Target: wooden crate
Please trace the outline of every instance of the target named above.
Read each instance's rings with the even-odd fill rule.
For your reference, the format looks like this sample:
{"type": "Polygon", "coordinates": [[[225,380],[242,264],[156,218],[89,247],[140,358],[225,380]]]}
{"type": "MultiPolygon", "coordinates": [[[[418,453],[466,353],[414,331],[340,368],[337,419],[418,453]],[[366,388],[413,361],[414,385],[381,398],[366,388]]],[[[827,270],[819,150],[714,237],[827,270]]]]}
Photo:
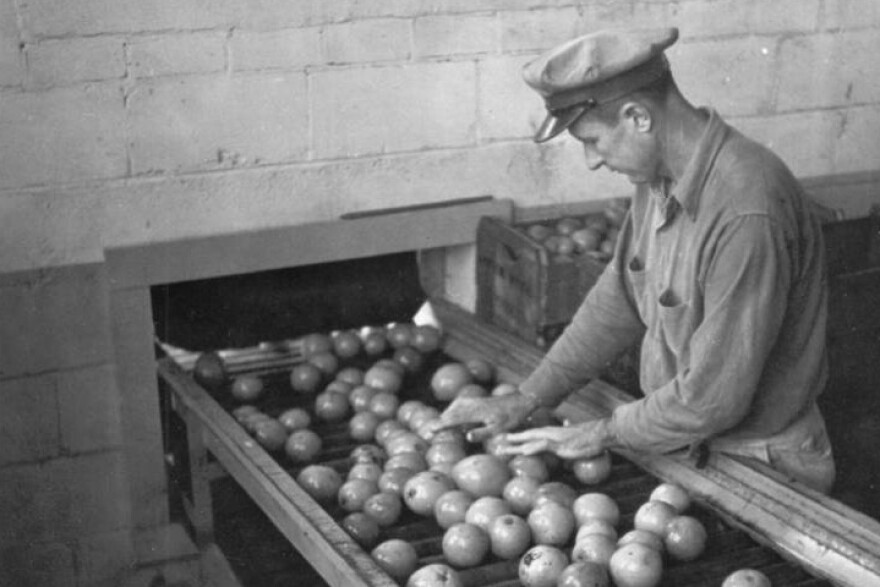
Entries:
{"type": "Polygon", "coordinates": [[[621,207],[623,200],[604,200],[588,203],[582,208],[568,207],[544,208],[518,214],[515,222],[511,223],[495,218],[481,218],[477,233],[477,296],[476,313],[480,318],[498,326],[544,349],[558,337],[604,269],[607,259],[596,253],[555,254],[525,231],[530,227],[539,224],[550,228],[563,217],[580,218],[604,217],[603,211],[611,206],[621,207]]]}

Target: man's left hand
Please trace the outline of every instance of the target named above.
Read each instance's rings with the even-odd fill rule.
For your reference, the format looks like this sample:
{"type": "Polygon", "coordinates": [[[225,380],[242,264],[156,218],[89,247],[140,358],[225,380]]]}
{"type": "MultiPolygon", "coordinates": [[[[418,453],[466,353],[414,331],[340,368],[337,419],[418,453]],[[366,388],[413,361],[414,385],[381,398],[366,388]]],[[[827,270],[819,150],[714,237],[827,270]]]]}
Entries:
{"type": "Polygon", "coordinates": [[[503,455],[531,455],[546,451],[552,452],[565,459],[589,458],[599,455],[610,446],[612,436],[609,430],[609,420],[601,419],[565,426],[555,426],[536,428],[514,433],[502,434],[496,450],[503,455]]]}

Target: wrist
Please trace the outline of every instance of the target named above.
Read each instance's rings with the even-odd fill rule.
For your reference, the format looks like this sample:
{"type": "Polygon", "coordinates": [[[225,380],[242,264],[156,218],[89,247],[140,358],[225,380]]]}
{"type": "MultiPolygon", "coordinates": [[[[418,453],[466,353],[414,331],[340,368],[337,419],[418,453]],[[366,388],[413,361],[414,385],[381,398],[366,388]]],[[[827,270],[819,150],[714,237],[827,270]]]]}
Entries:
{"type": "Polygon", "coordinates": [[[518,389],[517,394],[519,397],[526,410],[525,414],[527,416],[531,414],[541,406],[541,404],[535,396],[528,394],[524,393],[518,389]]]}
{"type": "Polygon", "coordinates": [[[620,441],[618,436],[616,427],[613,418],[610,417],[601,419],[601,442],[604,448],[608,449],[619,448],[623,446],[620,441]]]}

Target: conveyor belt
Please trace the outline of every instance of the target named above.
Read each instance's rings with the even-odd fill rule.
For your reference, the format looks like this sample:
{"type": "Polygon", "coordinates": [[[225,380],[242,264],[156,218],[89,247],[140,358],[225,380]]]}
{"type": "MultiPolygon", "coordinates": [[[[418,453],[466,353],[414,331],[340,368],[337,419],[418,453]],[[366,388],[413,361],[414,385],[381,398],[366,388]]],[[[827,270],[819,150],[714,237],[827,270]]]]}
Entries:
{"type": "MultiPolygon", "coordinates": [[[[282,454],[269,454],[256,444],[228,414],[236,405],[227,392],[210,394],[196,384],[180,365],[190,366],[185,356],[160,361],[160,374],[172,391],[175,408],[190,426],[202,426],[206,447],[224,470],[230,473],[290,541],[332,585],[390,585],[394,583],[337,525],[345,513],[338,507],[321,508],[292,481],[299,470],[282,454]]],[[[718,509],[738,502],[735,490],[730,500],[704,494],[706,483],[700,477],[692,513],[703,521],[710,534],[707,550],[696,562],[684,563],[667,562],[662,585],[689,586],[718,585],[726,574],[744,566],[763,569],[776,585],[818,586],[831,584],[810,565],[800,564],[784,544],[776,544],[769,538],[779,529],[753,527],[749,510],[742,517],[718,509]]],[[[506,380],[515,380],[532,367],[537,358],[534,350],[517,345],[467,319],[457,325],[455,310],[441,307],[441,313],[450,326],[443,354],[432,357],[421,376],[407,382],[407,396],[428,399],[426,374],[450,358],[462,359],[478,355],[496,362],[506,380]]],[[[654,465],[628,454],[617,454],[611,477],[602,485],[580,489],[609,493],[622,509],[621,532],[631,529],[634,512],[660,480],[668,480],[668,472],[684,468],[686,479],[700,476],[681,463],[654,465]]],[[[226,356],[234,373],[260,373],[270,392],[258,406],[269,415],[278,415],[282,410],[299,404],[310,408],[311,398],[296,398],[289,393],[289,367],[298,360],[296,345],[285,344],[280,347],[267,346],[226,356]]],[[[402,537],[415,543],[423,564],[440,561],[442,531],[433,520],[406,513],[396,525],[384,530],[383,538],[402,537]]],[[[880,584],[880,575],[872,574],[877,558],[866,557],[858,550],[878,539],[875,527],[867,527],[855,536],[815,536],[823,545],[829,541],[856,561],[857,572],[845,568],[846,576],[830,578],[837,584],[854,584],[849,576],[865,570],[861,575],[880,584]]],[[[315,428],[325,441],[318,459],[345,474],[349,466],[347,457],[357,443],[349,440],[344,424],[322,424],[315,428]]],[[[493,560],[461,573],[466,585],[517,585],[517,562],[493,560]]],[[[589,415],[609,408],[619,398],[612,389],[607,396],[599,394],[597,403],[574,402],[567,411],[589,415]]],[[[560,477],[578,488],[578,483],[561,472],[560,477]]],[[[822,561],[816,561],[822,572],[822,561]]]]}

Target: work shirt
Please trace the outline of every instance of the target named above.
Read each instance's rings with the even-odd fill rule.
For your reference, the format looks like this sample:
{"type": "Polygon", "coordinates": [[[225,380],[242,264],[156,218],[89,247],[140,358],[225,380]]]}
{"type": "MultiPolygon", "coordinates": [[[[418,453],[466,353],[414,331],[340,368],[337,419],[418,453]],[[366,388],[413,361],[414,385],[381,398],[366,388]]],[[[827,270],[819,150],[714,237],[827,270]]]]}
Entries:
{"type": "Polygon", "coordinates": [[[614,409],[611,419],[621,445],[638,451],[665,452],[708,440],[730,452],[762,457],[765,439],[790,437],[796,428],[795,450],[818,431],[827,440],[815,402],[827,381],[826,340],[827,289],[821,222],[801,187],[779,157],[726,124],[714,111],[708,110],[708,124],[682,176],[665,190],[639,187],[623,224],[614,256],[574,316],[572,322],[519,389],[545,405],[555,405],[599,372],[641,337],[640,383],[645,397],[614,409]]]}

